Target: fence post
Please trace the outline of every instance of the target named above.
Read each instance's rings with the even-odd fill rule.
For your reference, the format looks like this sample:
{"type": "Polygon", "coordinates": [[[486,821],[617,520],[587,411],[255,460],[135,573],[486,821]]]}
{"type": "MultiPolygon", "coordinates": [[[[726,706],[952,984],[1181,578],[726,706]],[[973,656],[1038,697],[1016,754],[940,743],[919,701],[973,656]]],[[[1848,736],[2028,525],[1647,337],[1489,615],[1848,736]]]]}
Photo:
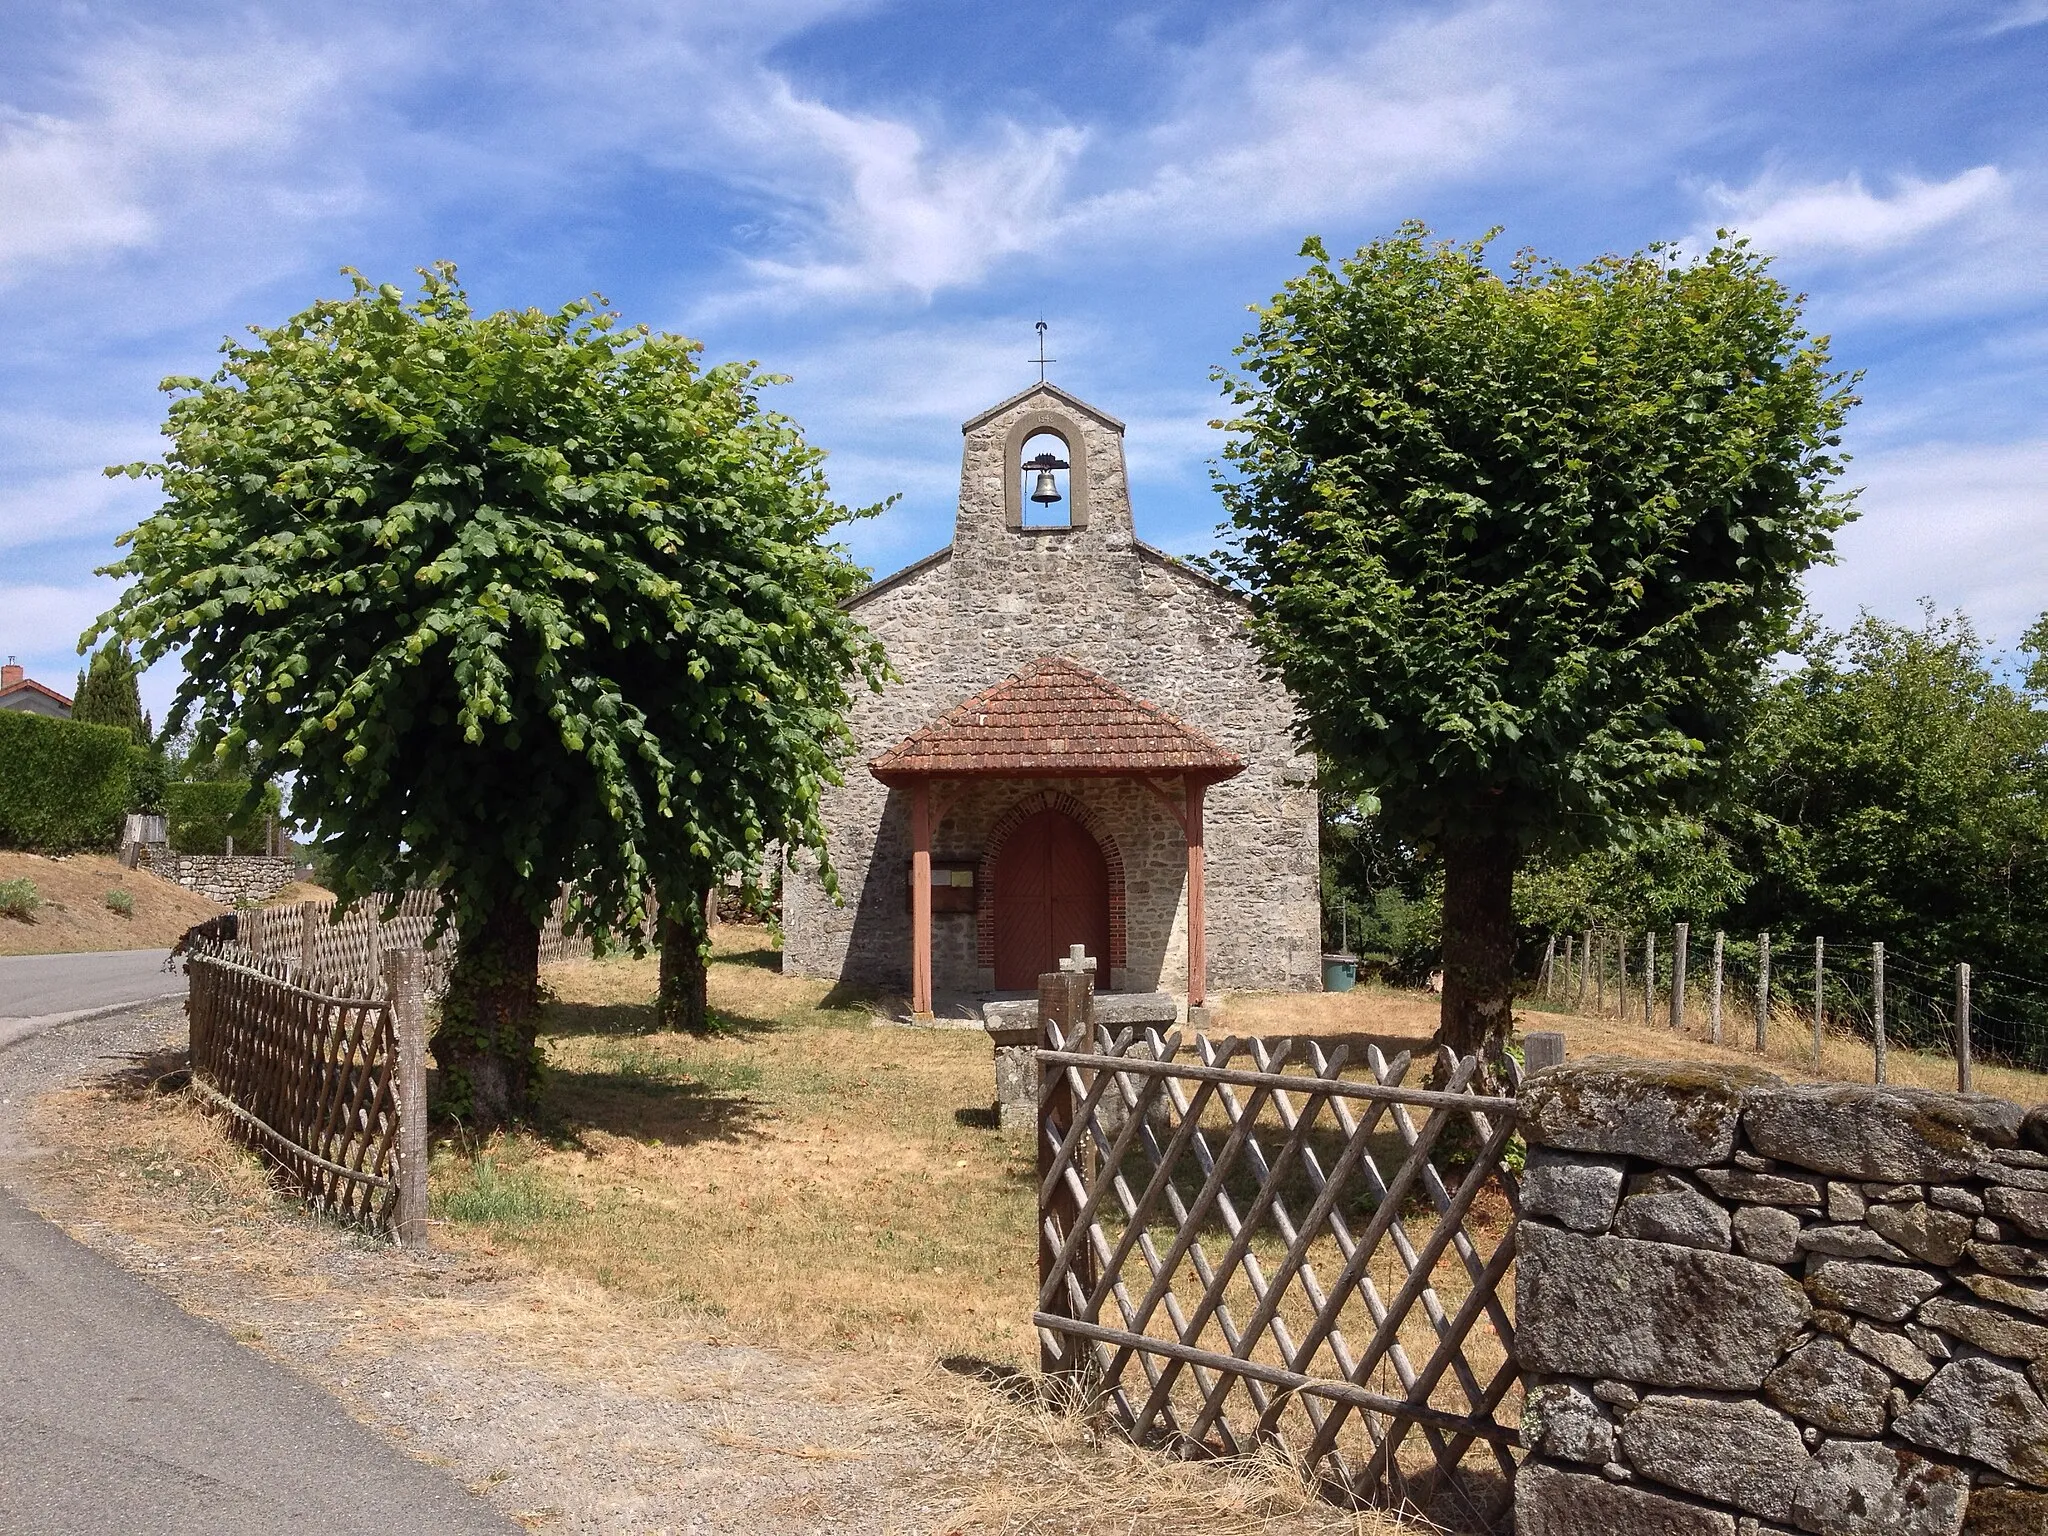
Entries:
{"type": "Polygon", "coordinates": [[[1542,994],[1547,1000],[1552,996],[1555,979],[1554,971],[1557,947],[1557,936],[1553,933],[1548,936],[1542,966],[1542,977],[1541,988],[1542,994]]]}
{"type": "Polygon", "coordinates": [[[303,984],[312,973],[314,954],[317,917],[319,905],[316,901],[304,901],[299,904],[300,916],[300,938],[296,979],[303,984]]]}
{"type": "Polygon", "coordinates": [[[1654,930],[1646,930],[1644,976],[1644,1023],[1646,1030],[1653,1026],[1654,1018],[1656,967],[1656,958],[1654,930]]]}
{"type": "MultiPolygon", "coordinates": [[[[1094,1048],[1093,994],[1095,962],[1076,945],[1057,970],[1039,976],[1040,1049],[1057,1049],[1054,1026],[1067,1051],[1090,1054],[1094,1048]]],[[[1037,1159],[1040,1188],[1053,1170],[1056,1153],[1071,1128],[1079,1105],[1068,1068],[1041,1065],[1037,1159]]],[[[1079,1216],[1080,1205],[1066,1179],[1055,1183],[1039,1221],[1039,1280],[1041,1295],[1054,1272],[1060,1248],[1079,1216]]],[[[1084,1356],[1080,1340],[1059,1334],[1055,1344],[1040,1332],[1040,1369],[1045,1374],[1077,1371],[1084,1356]]],[[[1084,1290],[1094,1289],[1093,1254],[1084,1241],[1069,1264],[1069,1274],[1084,1290]]],[[[1085,1186],[1093,1183],[1093,1149],[1085,1135],[1075,1149],[1074,1164],[1085,1186]]],[[[1071,1285],[1065,1285],[1045,1301],[1045,1310],[1056,1316],[1071,1317],[1071,1285]]]]}
{"type": "Polygon", "coordinates": [[[1523,1064],[1525,1072],[1534,1072],[1545,1068],[1562,1064],[1566,1058],[1566,1036],[1560,1031],[1531,1031],[1523,1037],[1523,1064]]]}
{"type": "Polygon", "coordinates": [[[1813,1061],[1816,1072],[1820,1069],[1822,1059],[1824,1024],[1824,980],[1825,946],[1823,937],[1816,935],[1814,953],[1813,1061]]]}
{"type": "Polygon", "coordinates": [[[1594,965],[1594,1012],[1604,1014],[1606,1010],[1606,951],[1608,947],[1604,930],[1594,929],[1592,933],[1596,957],[1594,965]]]}
{"type": "Polygon", "coordinates": [[[1767,1051],[1768,1041],[1767,1036],[1770,1000],[1770,934],[1763,930],[1758,937],[1758,968],[1755,1037],[1755,1049],[1760,1053],[1767,1051]]]}
{"type": "Polygon", "coordinates": [[[1710,1000],[1711,1041],[1717,1046],[1723,1044],[1722,1007],[1724,965],[1725,932],[1717,929],[1714,938],[1710,1000]]]}
{"type": "Polygon", "coordinates": [[[400,1246],[423,1249],[428,1245],[427,1216],[428,1121],[426,1083],[426,1023],[424,957],[420,949],[407,947],[385,950],[382,967],[392,1020],[397,1059],[396,1095],[399,1121],[397,1142],[395,1236],[400,1246]]]}
{"type": "Polygon", "coordinates": [[[1685,1026],[1684,997],[1688,964],[1689,923],[1679,921],[1675,926],[1669,1013],[1670,1029],[1675,1033],[1683,1033],[1685,1026]]]}
{"type": "Polygon", "coordinates": [[[1616,934],[1617,984],[1615,1008],[1616,1016],[1625,1021],[1628,1016],[1628,978],[1627,965],[1629,944],[1625,933],[1616,934]]]}
{"type": "Polygon", "coordinates": [[[1886,1082],[1886,1061],[1884,947],[1883,942],[1874,942],[1872,948],[1873,1016],[1874,1079],[1880,1086],[1886,1082]]]}
{"type": "Polygon", "coordinates": [[[1971,966],[1960,962],[1957,966],[1955,1026],[1959,1092],[1973,1092],[1972,1042],[1971,1035],[1971,966]]]}
{"type": "Polygon", "coordinates": [[[1587,985],[1587,965],[1590,955],[1591,931],[1582,931],[1579,937],[1579,954],[1575,976],[1574,1012],[1584,1014],[1587,985]]]}

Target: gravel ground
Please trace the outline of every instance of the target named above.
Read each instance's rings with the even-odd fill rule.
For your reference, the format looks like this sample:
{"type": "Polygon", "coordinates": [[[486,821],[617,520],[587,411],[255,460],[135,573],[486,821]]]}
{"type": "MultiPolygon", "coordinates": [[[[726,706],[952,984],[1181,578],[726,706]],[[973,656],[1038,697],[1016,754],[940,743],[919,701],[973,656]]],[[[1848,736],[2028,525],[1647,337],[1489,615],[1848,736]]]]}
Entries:
{"type": "Polygon", "coordinates": [[[1393,1530],[1275,1495],[1272,1482],[1179,1465],[1097,1438],[1075,1421],[1010,1405],[983,1383],[903,1361],[790,1355],[719,1338],[714,1319],[662,1316],[604,1291],[487,1251],[405,1253],[314,1219],[274,1192],[181,1096],[152,1093],[147,1084],[182,1060],[183,1011],[172,1005],[66,1026],[0,1051],[0,1178],[71,1233],[335,1395],[352,1414],[533,1529],[567,1532],[893,1533],[1393,1530]]]}

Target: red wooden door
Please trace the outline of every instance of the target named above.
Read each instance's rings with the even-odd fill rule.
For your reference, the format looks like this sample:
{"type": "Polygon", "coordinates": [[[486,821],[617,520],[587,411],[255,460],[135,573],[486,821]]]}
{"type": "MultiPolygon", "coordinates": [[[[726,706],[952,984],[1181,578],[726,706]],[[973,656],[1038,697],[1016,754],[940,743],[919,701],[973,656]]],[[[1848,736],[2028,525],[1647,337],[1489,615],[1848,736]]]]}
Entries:
{"type": "Polygon", "coordinates": [[[992,885],[995,949],[995,986],[1001,990],[1034,990],[1040,974],[1052,970],[1075,943],[1098,961],[1097,986],[1106,990],[1109,979],[1109,887],[1107,866],[1097,842],[1076,822],[1062,813],[1044,810],[1015,828],[996,859],[992,885]]]}

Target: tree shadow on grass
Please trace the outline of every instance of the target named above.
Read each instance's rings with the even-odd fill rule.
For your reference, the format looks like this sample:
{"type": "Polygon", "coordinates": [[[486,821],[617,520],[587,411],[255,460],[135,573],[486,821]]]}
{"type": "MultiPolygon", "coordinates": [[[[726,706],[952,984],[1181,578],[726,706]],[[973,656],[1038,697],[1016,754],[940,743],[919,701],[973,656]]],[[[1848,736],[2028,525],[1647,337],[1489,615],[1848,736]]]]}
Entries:
{"type": "MultiPolygon", "coordinates": [[[[633,1003],[586,1003],[554,1002],[547,1005],[541,1029],[542,1037],[652,1037],[683,1042],[694,1037],[657,1027],[654,1002],[633,1003]]],[[[785,1020],[714,1007],[706,1010],[712,1027],[705,1038],[748,1040],[791,1027],[785,1020]]]]}
{"type": "Polygon", "coordinates": [[[760,1082],[759,1070],[746,1062],[680,1059],[647,1051],[626,1050],[585,1066],[550,1068],[546,1107],[556,1141],[580,1148],[585,1132],[599,1131],[645,1143],[679,1146],[708,1142],[739,1143],[757,1138],[768,1113],[751,1092],[760,1082]]]}
{"type": "MultiPolygon", "coordinates": [[[[782,952],[768,943],[764,934],[742,947],[728,948],[721,946],[715,951],[714,962],[753,968],[780,975],[782,968],[782,952]]],[[[721,930],[722,937],[730,930],[721,930]]]]}
{"type": "Polygon", "coordinates": [[[181,1090],[190,1083],[190,1054],[185,1044],[155,1047],[110,1058],[123,1063],[99,1078],[99,1086],[127,1097],[139,1098],[181,1090]]]}

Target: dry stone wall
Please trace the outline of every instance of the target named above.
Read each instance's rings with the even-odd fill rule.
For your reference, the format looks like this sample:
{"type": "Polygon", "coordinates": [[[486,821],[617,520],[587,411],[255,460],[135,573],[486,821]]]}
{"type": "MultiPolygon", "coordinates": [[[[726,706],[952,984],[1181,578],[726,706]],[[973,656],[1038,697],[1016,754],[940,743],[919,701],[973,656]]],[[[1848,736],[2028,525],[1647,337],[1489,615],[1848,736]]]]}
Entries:
{"type": "Polygon", "coordinates": [[[1535,1074],[1524,1091],[1525,1168],[1517,1267],[1517,1355],[1525,1375],[1524,1443],[1531,1453],[1516,1482],[1518,1536],[1725,1536],[1793,1532],[1833,1536],[2015,1536],[2048,1533],[2048,1113],[1987,1096],[1850,1085],[1792,1086],[1764,1072],[1596,1059],[1535,1074]]]}
{"type": "Polygon", "coordinates": [[[180,854],[145,845],[138,854],[138,864],[153,873],[177,883],[224,906],[235,907],[263,902],[303,875],[302,867],[292,858],[251,855],[202,855],[180,854]]]}

